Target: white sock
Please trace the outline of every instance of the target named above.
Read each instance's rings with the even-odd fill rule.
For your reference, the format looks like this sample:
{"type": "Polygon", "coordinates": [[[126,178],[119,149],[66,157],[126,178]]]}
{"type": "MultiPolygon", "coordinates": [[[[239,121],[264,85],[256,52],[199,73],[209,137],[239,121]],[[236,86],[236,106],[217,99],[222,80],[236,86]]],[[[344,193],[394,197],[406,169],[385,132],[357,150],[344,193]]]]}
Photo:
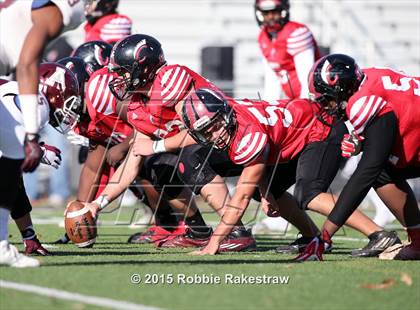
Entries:
{"type": "Polygon", "coordinates": [[[7,240],[8,240],[8,222],[10,214],[10,210],[4,208],[0,208],[0,241],[7,240]]]}
{"type": "Polygon", "coordinates": [[[373,220],[376,224],[382,227],[383,227],[388,224],[393,222],[395,220],[395,216],[392,213],[386,206],[379,197],[374,190],[371,189],[368,193],[367,197],[370,201],[375,207],[376,208],[376,212],[375,216],[373,220]]]}

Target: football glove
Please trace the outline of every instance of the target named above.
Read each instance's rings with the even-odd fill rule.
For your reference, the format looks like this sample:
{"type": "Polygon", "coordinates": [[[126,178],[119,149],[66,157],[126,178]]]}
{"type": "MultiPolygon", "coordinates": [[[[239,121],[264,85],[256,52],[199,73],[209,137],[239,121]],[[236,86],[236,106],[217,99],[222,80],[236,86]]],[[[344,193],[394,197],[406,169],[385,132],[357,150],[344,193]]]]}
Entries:
{"type": "Polygon", "coordinates": [[[24,149],[25,157],[23,162],[21,168],[23,172],[33,172],[38,166],[41,160],[42,154],[43,154],[41,149],[38,143],[39,138],[39,134],[28,134],[28,132],[25,136],[24,145],[24,149]]]}
{"type": "Polygon", "coordinates": [[[329,233],[325,230],[323,230],[322,235],[321,237],[321,235],[314,237],[312,241],[305,247],[304,251],[297,256],[297,257],[293,260],[298,262],[311,261],[323,261],[323,256],[322,256],[325,251],[325,245],[326,243],[330,245],[332,244],[332,242],[329,233]]]}
{"type": "Polygon", "coordinates": [[[77,145],[88,147],[89,145],[89,139],[83,136],[77,134],[72,130],[68,132],[67,137],[67,138],[72,144],[77,145]]]}
{"type": "Polygon", "coordinates": [[[364,139],[365,138],[359,135],[354,132],[350,133],[352,134],[345,134],[341,143],[342,156],[346,158],[350,158],[349,157],[358,155],[361,151],[362,147],[362,143],[364,139]]]}
{"type": "Polygon", "coordinates": [[[40,145],[42,152],[43,150],[43,155],[41,159],[41,163],[52,166],[56,169],[58,169],[61,164],[61,150],[53,146],[45,144],[44,142],[41,142],[40,145]]]}

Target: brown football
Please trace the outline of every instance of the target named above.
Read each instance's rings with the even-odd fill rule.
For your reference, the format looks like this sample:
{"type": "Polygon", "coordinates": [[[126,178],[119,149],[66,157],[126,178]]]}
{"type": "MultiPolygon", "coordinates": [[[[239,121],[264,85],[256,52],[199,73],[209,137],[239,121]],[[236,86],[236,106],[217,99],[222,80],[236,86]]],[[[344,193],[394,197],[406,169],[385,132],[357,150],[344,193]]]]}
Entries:
{"type": "Polygon", "coordinates": [[[92,247],[96,240],[97,232],[96,224],[95,220],[92,216],[91,212],[86,208],[85,208],[84,204],[78,201],[72,201],[68,203],[65,214],[65,229],[67,234],[72,242],[77,246],[81,248],[88,247],[92,247]]]}

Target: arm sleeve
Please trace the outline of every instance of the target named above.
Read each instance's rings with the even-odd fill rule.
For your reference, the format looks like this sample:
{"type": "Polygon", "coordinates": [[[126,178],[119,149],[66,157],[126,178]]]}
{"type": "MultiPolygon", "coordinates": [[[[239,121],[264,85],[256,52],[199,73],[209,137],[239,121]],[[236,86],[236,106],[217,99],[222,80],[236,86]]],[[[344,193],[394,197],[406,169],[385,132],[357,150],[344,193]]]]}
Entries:
{"type": "Polygon", "coordinates": [[[393,146],[398,128],[396,116],[393,112],[389,112],[380,117],[376,118],[366,129],[366,133],[363,148],[363,155],[355,171],[343,189],[334,208],[328,217],[328,219],[338,226],[342,226],[354,211],[365,197],[386,164],[393,146]]]}
{"type": "Polygon", "coordinates": [[[300,98],[308,98],[309,94],[308,83],[308,75],[314,63],[315,54],[315,50],[313,46],[299,53],[294,56],[294,61],[297,74],[299,81],[301,85],[301,89],[300,98]]]}
{"type": "Polygon", "coordinates": [[[279,100],[281,97],[281,87],[279,78],[278,78],[273,70],[269,65],[267,61],[264,58],[263,62],[264,66],[264,89],[263,98],[261,99],[268,101],[279,100]]]}

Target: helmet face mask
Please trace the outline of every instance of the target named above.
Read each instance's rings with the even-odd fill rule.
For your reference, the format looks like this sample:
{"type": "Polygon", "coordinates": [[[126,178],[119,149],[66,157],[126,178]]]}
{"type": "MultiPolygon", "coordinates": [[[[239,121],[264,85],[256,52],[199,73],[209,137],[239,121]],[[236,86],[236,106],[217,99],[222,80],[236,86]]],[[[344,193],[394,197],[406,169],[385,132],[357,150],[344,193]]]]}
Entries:
{"type": "Polygon", "coordinates": [[[80,119],[80,110],[81,102],[80,98],[73,96],[69,98],[64,102],[64,107],[57,109],[53,112],[53,118],[50,123],[58,132],[62,134],[66,134],[76,126],[80,119]]]}
{"type": "Polygon", "coordinates": [[[118,74],[118,77],[114,78],[108,85],[112,94],[119,100],[121,101],[127,99],[130,95],[130,93],[134,90],[131,84],[131,74],[121,67],[116,68],[109,69],[109,71],[118,74]]]}
{"type": "Polygon", "coordinates": [[[218,114],[211,119],[205,116],[195,123],[193,128],[189,130],[190,134],[198,143],[214,147],[220,150],[225,150],[230,145],[231,139],[230,130],[228,130],[229,126],[226,115],[218,114]],[[200,121],[203,123],[200,125],[196,125],[200,121]]]}

